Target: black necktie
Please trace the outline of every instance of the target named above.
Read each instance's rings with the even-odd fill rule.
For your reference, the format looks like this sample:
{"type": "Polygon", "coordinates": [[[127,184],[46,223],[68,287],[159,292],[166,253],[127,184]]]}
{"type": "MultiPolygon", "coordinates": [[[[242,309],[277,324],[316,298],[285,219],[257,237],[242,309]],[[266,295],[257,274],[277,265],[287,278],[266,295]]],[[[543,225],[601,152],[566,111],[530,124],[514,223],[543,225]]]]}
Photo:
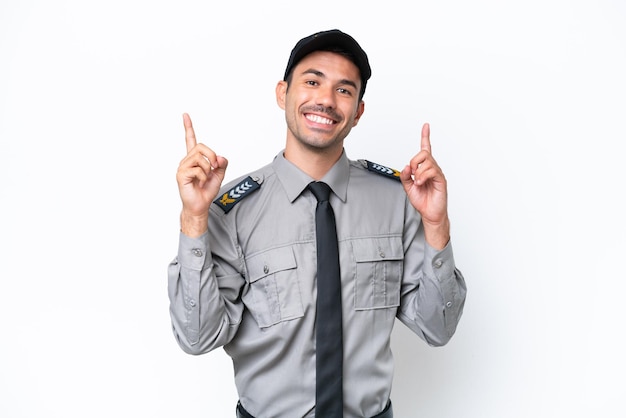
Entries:
{"type": "Polygon", "coordinates": [[[328,185],[322,182],[312,182],[308,186],[318,201],[316,208],[317,271],[316,362],[316,417],[326,418],[343,417],[342,366],[343,353],[342,332],[341,285],[338,246],[334,213],[329,201],[331,189],[328,185]]]}

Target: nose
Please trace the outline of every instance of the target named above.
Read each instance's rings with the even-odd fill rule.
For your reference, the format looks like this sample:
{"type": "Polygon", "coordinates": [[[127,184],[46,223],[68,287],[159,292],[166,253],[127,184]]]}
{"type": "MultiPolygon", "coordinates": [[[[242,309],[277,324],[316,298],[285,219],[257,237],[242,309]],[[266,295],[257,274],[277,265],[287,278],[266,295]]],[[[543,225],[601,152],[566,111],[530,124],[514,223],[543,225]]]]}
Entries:
{"type": "Polygon", "coordinates": [[[331,86],[325,86],[318,89],[317,92],[318,94],[316,98],[316,104],[329,108],[335,108],[336,104],[336,96],[335,98],[336,93],[335,89],[331,86]]]}

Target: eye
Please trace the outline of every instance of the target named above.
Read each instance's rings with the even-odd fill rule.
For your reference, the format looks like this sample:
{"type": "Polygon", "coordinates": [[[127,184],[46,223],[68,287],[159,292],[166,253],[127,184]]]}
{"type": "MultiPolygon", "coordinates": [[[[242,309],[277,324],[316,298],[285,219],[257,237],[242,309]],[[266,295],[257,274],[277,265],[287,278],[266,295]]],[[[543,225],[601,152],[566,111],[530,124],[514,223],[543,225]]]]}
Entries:
{"type": "Polygon", "coordinates": [[[318,82],[314,80],[308,80],[305,82],[307,85],[314,86],[318,85],[318,82]]]}
{"type": "Polygon", "coordinates": [[[352,92],[349,90],[345,88],[338,88],[337,91],[342,94],[348,95],[352,95],[352,92]]]}

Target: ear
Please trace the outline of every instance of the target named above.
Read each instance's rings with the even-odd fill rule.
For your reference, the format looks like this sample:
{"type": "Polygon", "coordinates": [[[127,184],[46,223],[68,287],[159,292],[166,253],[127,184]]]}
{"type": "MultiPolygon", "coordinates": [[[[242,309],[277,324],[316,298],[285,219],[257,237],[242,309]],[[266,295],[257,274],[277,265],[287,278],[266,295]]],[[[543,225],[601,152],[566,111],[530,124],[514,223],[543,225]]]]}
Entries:
{"type": "Polygon", "coordinates": [[[364,112],[365,104],[363,100],[361,100],[357,106],[356,115],[354,119],[353,127],[357,125],[360,119],[364,112]]]}
{"type": "Polygon", "coordinates": [[[276,100],[279,107],[284,110],[285,108],[286,95],[287,87],[288,85],[286,81],[282,80],[277,83],[277,85],[275,91],[276,96],[276,100]]]}

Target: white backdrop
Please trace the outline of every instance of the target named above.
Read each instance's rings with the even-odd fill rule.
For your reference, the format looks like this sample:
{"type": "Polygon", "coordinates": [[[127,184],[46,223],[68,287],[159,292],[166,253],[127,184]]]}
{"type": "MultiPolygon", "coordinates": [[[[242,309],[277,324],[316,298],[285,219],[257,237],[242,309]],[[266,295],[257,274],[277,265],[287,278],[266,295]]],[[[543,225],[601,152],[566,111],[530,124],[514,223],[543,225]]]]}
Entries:
{"type": "Polygon", "coordinates": [[[623,142],[626,138],[626,3],[620,0],[434,1],[240,1],[236,2],[158,1],[0,0],[0,171],[1,192],[0,417],[232,417],[236,400],[231,363],[221,349],[198,358],[182,353],[170,332],[165,268],[176,252],[180,206],[174,174],[185,149],[181,114],[190,112],[199,138],[230,160],[228,180],[267,163],[285,144],[284,118],[274,99],[274,85],[282,76],[290,50],[299,38],[322,29],[339,28],[355,36],[370,56],[373,72],[365,97],[366,113],[345,144],[349,155],[401,168],[418,149],[421,124],[431,122],[433,153],[448,177],[456,261],[466,277],[469,291],[463,319],[453,340],[444,348],[430,348],[399,323],[393,333],[397,372],[392,396],[397,418],[604,417],[624,416],[623,300],[626,288],[621,262],[625,249],[623,142]]]}

